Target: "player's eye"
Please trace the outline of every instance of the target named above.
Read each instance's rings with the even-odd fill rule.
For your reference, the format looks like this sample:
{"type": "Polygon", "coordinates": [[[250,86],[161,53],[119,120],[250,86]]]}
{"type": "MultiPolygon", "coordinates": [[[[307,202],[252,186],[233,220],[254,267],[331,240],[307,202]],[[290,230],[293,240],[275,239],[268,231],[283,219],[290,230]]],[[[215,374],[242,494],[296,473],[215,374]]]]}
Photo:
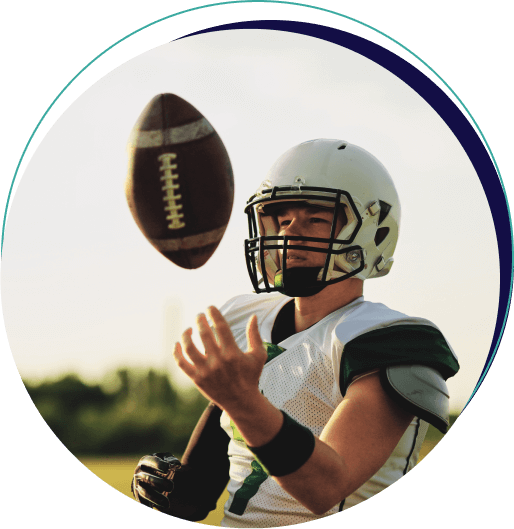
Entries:
{"type": "Polygon", "coordinates": [[[314,224],[323,223],[329,223],[329,220],[319,217],[311,217],[310,220],[310,222],[314,224]]]}

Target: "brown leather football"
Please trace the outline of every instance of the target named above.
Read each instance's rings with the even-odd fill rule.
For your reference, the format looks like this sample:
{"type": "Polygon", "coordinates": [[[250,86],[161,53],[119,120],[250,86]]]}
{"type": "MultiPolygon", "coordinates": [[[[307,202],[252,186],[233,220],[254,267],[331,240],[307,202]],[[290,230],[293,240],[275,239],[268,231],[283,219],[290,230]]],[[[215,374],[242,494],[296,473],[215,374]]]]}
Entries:
{"type": "Polygon", "coordinates": [[[126,182],[126,195],[130,210],[137,224],[150,243],[163,255],[182,268],[195,269],[204,265],[214,252],[222,238],[231,215],[234,193],[233,172],[227,152],[222,141],[212,126],[202,114],[190,104],[175,94],[157,94],[144,109],[132,131],[129,143],[129,170],[126,182]]]}

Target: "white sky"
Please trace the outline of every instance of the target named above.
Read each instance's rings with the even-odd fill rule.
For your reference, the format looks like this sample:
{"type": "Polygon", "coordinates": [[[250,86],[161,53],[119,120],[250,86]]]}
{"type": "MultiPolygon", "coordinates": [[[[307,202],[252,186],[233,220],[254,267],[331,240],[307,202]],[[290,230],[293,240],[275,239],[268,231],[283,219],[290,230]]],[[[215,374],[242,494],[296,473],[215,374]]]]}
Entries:
{"type": "Polygon", "coordinates": [[[440,117],[412,90],[380,66],[339,46],[295,34],[249,30],[216,33],[182,39],[149,51],[120,66],[84,93],[59,119],[41,143],[21,179],[11,207],[6,227],[2,267],[2,296],[5,324],[11,348],[21,376],[28,378],[56,376],[72,370],[92,380],[121,365],[167,368],[176,373],[170,349],[182,330],[193,323],[195,315],[211,304],[220,305],[232,296],[252,290],[243,256],[243,240],[247,235],[243,207],[279,154],[301,141],[322,137],[345,139],[370,151],[382,161],[395,180],[402,203],[402,225],[394,265],[390,276],[365,282],[365,297],[400,311],[429,318],[441,328],[459,357],[462,371],[449,382],[453,410],[460,410],[470,396],[483,367],[492,340],[498,301],[498,256],[493,223],[481,185],[464,151],[440,117]],[[154,250],[137,229],[126,204],[123,189],[127,164],[126,144],[131,129],[148,100],[161,91],[178,94],[199,109],[218,131],[229,153],[235,173],[236,196],[232,218],[221,245],[206,266],[193,272],[179,269],[154,250]]]}

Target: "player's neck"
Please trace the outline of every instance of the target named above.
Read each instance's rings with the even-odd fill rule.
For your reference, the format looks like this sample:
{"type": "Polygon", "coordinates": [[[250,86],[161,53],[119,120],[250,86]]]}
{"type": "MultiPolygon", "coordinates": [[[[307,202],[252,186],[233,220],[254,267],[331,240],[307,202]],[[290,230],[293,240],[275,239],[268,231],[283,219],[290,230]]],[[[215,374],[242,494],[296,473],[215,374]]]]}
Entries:
{"type": "Polygon", "coordinates": [[[307,297],[295,298],[295,328],[296,332],[300,332],[310,327],[322,319],[336,310],[345,306],[359,297],[363,295],[363,280],[352,278],[327,287],[317,294],[307,297]]]}

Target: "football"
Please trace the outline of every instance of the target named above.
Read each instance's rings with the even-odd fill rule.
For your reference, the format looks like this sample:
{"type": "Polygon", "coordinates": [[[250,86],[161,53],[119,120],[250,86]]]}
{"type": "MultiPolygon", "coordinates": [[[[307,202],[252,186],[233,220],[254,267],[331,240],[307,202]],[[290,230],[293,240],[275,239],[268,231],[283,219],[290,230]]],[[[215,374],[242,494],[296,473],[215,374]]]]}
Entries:
{"type": "Polygon", "coordinates": [[[131,213],[140,229],[151,244],[163,255],[178,266],[187,269],[195,269],[204,265],[213,254],[222,238],[231,215],[234,193],[233,173],[229,157],[222,141],[212,126],[200,112],[185,100],[174,94],[164,93],[154,97],[143,110],[132,131],[129,140],[129,167],[125,188],[126,196],[131,213]]]}

